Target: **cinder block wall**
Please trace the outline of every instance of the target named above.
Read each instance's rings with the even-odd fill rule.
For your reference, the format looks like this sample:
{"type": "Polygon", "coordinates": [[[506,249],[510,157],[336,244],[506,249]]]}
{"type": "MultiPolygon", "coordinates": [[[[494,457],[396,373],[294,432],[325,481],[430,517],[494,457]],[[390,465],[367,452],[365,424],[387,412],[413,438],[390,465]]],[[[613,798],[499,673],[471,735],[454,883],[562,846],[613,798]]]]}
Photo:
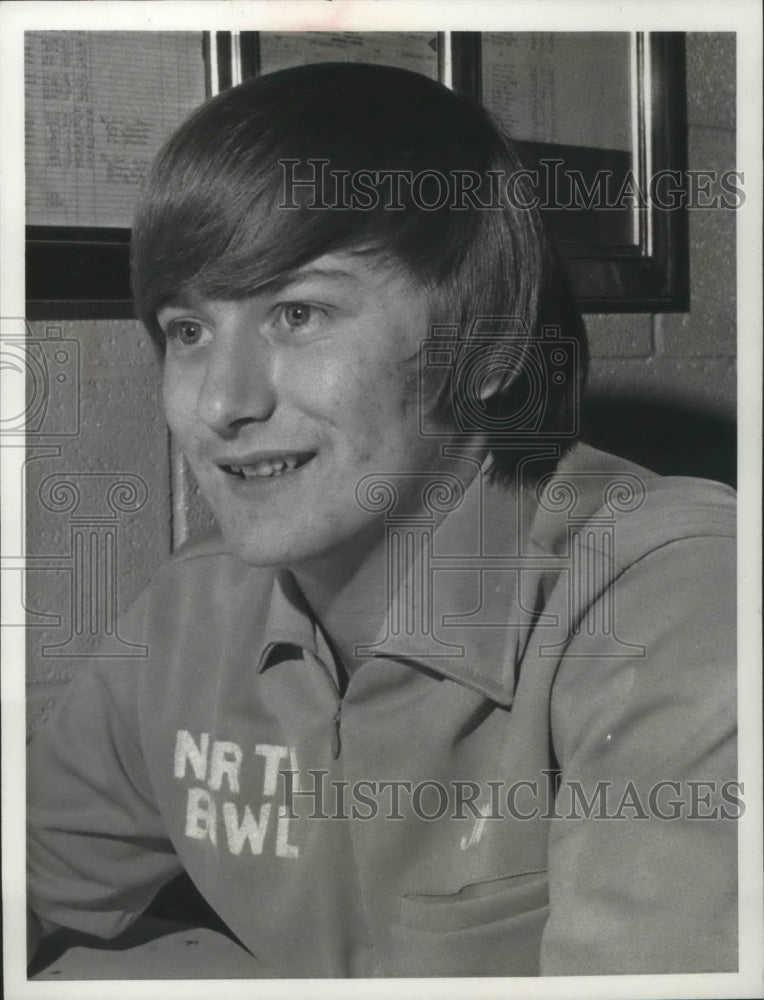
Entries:
{"type": "MultiPolygon", "coordinates": [[[[691,304],[689,313],[586,316],[592,353],[587,412],[590,438],[599,444],[620,450],[663,471],[665,462],[676,471],[729,479],[734,472],[734,453],[725,463],[725,454],[734,448],[734,423],[736,412],[736,235],[735,212],[728,209],[693,209],[689,215],[691,304]]],[[[735,169],[735,35],[694,33],[687,35],[688,169],[721,172],[735,169]]]]}
{"type": "Polygon", "coordinates": [[[27,556],[34,558],[38,568],[26,570],[28,720],[30,736],[63,688],[79,660],[70,654],[90,654],[112,628],[106,614],[111,576],[117,588],[113,596],[119,613],[128,608],[170,550],[170,489],[167,434],[161,409],[159,364],[140,323],[128,321],[48,322],[30,323],[33,336],[42,340],[60,331],[61,340],[77,342],[81,366],[63,394],[52,379],[44,430],[64,427],[71,418],[72,393],[79,399],[79,433],[60,437],[43,434],[28,441],[26,469],[27,556]],[[113,539],[114,566],[110,568],[110,547],[113,539]]]}
{"type": "MultiPolygon", "coordinates": [[[[58,568],[41,568],[27,572],[27,610],[57,616],[61,622],[28,629],[29,728],[32,733],[57,697],[77,661],[59,656],[54,646],[66,642],[77,622],[73,531],[86,525],[89,509],[54,512],[43,506],[39,490],[46,477],[58,473],[77,481],[78,472],[137,475],[145,484],[148,498],[138,511],[119,514],[116,528],[118,575],[116,602],[120,611],[131,603],[172,548],[169,447],[161,413],[158,364],[148,340],[134,321],[32,323],[35,337],[45,337],[45,326],[55,326],[80,344],[82,367],[80,380],[81,430],[75,438],[42,438],[60,449],[58,454],[27,461],[28,555],[58,558],[58,568]]],[[[688,314],[587,316],[593,356],[587,412],[588,435],[594,442],[667,471],[714,475],[713,451],[717,465],[734,443],[736,330],[735,303],[735,219],[732,210],[694,211],[690,215],[691,269],[691,308],[688,314]]],[[[689,142],[689,169],[724,171],[735,167],[735,35],[690,34],[687,46],[689,142]]],[[[191,489],[183,519],[192,535],[210,523],[199,496],[191,489]]],[[[80,617],[81,630],[75,644],[87,655],[98,641],[100,626],[80,617]]],[[[104,479],[87,483],[104,491],[112,480],[104,479]]],[[[99,515],[109,519],[111,510],[103,497],[99,515]]],[[[82,502],[97,503],[99,498],[91,493],[82,502]]],[[[61,405],[51,393],[51,407],[61,405]]]]}

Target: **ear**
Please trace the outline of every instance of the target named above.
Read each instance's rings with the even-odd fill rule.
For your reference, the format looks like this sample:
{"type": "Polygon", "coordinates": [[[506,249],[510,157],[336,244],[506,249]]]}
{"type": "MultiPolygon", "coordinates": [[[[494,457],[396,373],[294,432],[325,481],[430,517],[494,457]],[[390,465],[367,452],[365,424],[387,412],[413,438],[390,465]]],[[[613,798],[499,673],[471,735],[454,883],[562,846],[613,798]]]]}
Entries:
{"type": "Polygon", "coordinates": [[[497,392],[501,383],[501,377],[499,373],[488,373],[481,381],[478,392],[479,399],[484,403],[497,392]]]}

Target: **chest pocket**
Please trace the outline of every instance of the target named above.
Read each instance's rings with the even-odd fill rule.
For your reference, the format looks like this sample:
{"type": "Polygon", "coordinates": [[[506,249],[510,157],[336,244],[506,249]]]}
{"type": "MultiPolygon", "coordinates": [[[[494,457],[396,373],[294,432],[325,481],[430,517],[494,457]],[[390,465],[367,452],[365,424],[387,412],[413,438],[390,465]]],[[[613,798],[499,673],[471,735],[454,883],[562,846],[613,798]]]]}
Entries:
{"type": "Polygon", "coordinates": [[[394,974],[426,976],[479,976],[538,975],[541,938],[549,913],[548,881],[546,869],[482,881],[465,886],[456,893],[407,895],[401,901],[399,919],[392,929],[394,974]]]}

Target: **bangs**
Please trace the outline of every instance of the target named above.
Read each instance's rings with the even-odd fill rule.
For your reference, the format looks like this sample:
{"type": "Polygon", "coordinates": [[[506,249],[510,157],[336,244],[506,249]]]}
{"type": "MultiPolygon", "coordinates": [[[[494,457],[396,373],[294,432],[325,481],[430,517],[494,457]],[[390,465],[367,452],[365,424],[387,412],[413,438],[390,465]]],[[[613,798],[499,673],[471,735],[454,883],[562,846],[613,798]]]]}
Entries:
{"type": "Polygon", "coordinates": [[[132,257],[133,287],[139,316],[161,344],[155,313],[167,299],[191,289],[204,297],[239,298],[253,293],[259,286],[322,255],[340,250],[378,253],[400,263],[431,295],[436,320],[443,322],[465,322],[479,300],[482,312],[505,313],[509,301],[533,308],[524,277],[534,273],[533,213],[521,210],[454,210],[460,171],[489,179],[492,170],[507,169],[507,150],[484,109],[420,75],[379,66],[324,64],[283,71],[245,82],[203,105],[176,133],[161,152],[150,175],[134,227],[132,257]],[[421,203],[410,183],[399,184],[399,177],[417,178],[429,174],[446,193],[440,208],[421,203]],[[364,198],[353,199],[352,184],[365,175],[364,198]],[[519,217],[507,227],[506,212],[519,217]]]}
{"type": "Polygon", "coordinates": [[[264,190],[226,193],[218,183],[209,189],[187,192],[182,203],[164,207],[154,224],[149,244],[154,265],[141,285],[141,295],[149,311],[156,311],[166,299],[190,287],[204,297],[234,299],[251,295],[261,286],[323,254],[339,248],[353,249],[352,243],[369,244],[362,233],[338,213],[316,212],[303,207],[288,211],[280,207],[281,187],[279,178],[274,176],[264,190]]]}

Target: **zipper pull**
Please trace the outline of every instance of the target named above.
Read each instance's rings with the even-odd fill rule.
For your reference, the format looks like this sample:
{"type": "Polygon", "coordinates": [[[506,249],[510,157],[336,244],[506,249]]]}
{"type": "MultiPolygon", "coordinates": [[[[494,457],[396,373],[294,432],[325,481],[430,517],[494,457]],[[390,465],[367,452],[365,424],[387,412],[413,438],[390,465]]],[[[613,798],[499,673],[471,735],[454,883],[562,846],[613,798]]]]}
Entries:
{"type": "Polygon", "coordinates": [[[332,758],[337,759],[340,755],[341,750],[340,729],[342,703],[339,701],[336,713],[332,721],[332,735],[331,746],[332,758]]]}

